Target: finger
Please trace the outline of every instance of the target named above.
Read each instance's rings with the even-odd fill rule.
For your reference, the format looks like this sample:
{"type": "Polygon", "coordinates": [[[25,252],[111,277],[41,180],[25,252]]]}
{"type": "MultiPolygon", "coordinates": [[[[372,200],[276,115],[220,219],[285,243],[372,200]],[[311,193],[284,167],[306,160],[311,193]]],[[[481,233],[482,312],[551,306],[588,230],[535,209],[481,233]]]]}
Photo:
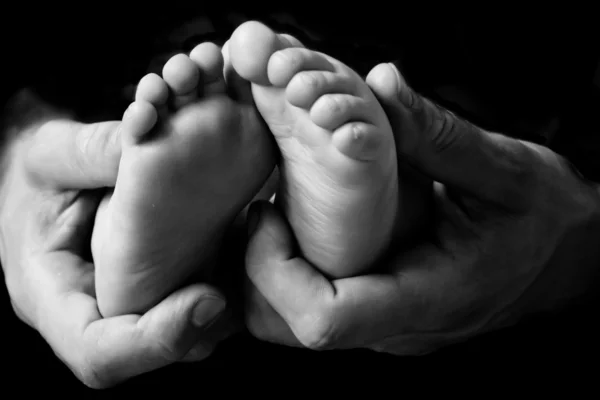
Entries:
{"type": "MultiPolygon", "coordinates": [[[[260,201],[252,204],[247,215],[250,232],[254,231],[249,241],[246,256],[246,272],[249,279],[258,291],[255,295],[249,304],[263,310],[270,311],[264,305],[262,297],[285,322],[299,341],[305,346],[313,348],[316,346],[303,330],[304,320],[309,319],[319,311],[313,299],[333,296],[333,288],[327,279],[300,258],[295,257],[294,239],[289,228],[272,204],[260,201]],[[287,293],[282,293],[281,288],[273,287],[281,281],[286,287],[287,293]],[[298,281],[297,285],[288,283],[298,281]]],[[[283,338],[277,339],[278,334],[273,334],[272,327],[258,321],[260,328],[250,326],[255,331],[264,330],[259,336],[266,337],[271,336],[276,341],[285,342],[283,338]]],[[[256,310],[250,310],[251,323],[257,323],[257,318],[263,318],[261,314],[251,314],[256,310]]],[[[267,315],[264,320],[268,322],[277,318],[271,318],[267,315]]]]}
{"type": "Polygon", "coordinates": [[[59,200],[64,204],[50,231],[48,231],[41,226],[34,230],[34,234],[42,234],[45,252],[66,251],[85,259],[89,259],[90,243],[95,218],[98,206],[102,198],[102,193],[98,191],[65,191],[55,195],[51,202],[43,205],[49,207],[43,209],[45,215],[51,215],[55,212],[54,207],[59,200]]]}
{"type": "Polygon", "coordinates": [[[84,124],[68,120],[53,120],[43,125],[32,138],[26,160],[26,170],[33,179],[41,185],[55,189],[88,189],[114,186],[116,179],[121,151],[119,133],[119,121],[113,121],[89,124],[84,124]]]}
{"type": "Polygon", "coordinates": [[[250,280],[246,278],[245,291],[245,321],[248,331],[255,337],[261,340],[273,343],[297,347],[303,347],[302,343],[298,340],[286,322],[275,310],[250,280]]]}
{"type": "Polygon", "coordinates": [[[521,142],[502,135],[487,132],[445,110],[413,91],[407,84],[396,68],[390,64],[382,64],[375,67],[368,75],[367,82],[376,95],[386,111],[394,132],[399,157],[406,159],[424,173],[447,185],[457,187],[481,198],[507,206],[520,204],[530,183],[533,171],[532,165],[533,155],[530,149],[521,142]]]}
{"type": "MultiPolygon", "coordinates": [[[[296,338],[305,346],[313,349],[348,348],[371,346],[390,336],[399,336],[409,343],[415,334],[440,329],[446,321],[437,311],[444,307],[451,307],[454,301],[443,288],[459,285],[450,261],[434,247],[424,247],[394,260],[393,265],[397,266],[401,274],[371,275],[342,279],[330,283],[306,262],[293,256],[290,230],[271,205],[262,203],[259,211],[261,215],[254,234],[250,238],[246,261],[248,277],[260,295],[251,292],[252,297],[247,298],[251,305],[249,326],[259,337],[285,344],[293,344],[274,313],[278,314],[290,328],[296,338]],[[265,301],[272,307],[273,312],[265,305],[265,301]]],[[[258,212],[255,205],[249,212],[258,212]]]]}

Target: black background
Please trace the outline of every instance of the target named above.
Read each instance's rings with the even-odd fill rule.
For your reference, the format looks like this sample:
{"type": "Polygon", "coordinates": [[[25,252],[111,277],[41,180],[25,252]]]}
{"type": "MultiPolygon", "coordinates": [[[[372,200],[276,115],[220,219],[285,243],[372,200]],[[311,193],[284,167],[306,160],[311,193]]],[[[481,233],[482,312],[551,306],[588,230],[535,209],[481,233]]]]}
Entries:
{"type": "MultiPolygon", "coordinates": [[[[449,103],[445,104],[483,126],[550,145],[573,160],[588,177],[599,178],[598,158],[590,148],[598,149],[598,94],[591,84],[599,53],[597,22],[589,17],[594,14],[581,9],[571,14],[563,13],[522,15],[519,10],[493,9],[477,14],[439,12],[432,17],[433,10],[410,10],[371,3],[357,11],[316,11],[298,7],[293,13],[303,22],[324,34],[328,41],[313,44],[364,73],[378,62],[398,60],[412,87],[439,101],[434,88],[447,84],[457,84],[472,91],[498,118],[487,119],[449,103]],[[562,118],[561,130],[551,142],[535,133],[535,127],[555,116],[562,118]],[[522,130],[515,121],[532,120],[534,129],[522,130]]],[[[545,375],[545,384],[557,383],[551,377],[575,373],[582,378],[597,370],[597,301],[592,300],[555,315],[538,317],[518,327],[497,332],[423,357],[396,357],[362,350],[319,353],[262,343],[243,334],[224,342],[210,359],[197,365],[178,365],[139,377],[115,389],[100,393],[86,390],[54,354],[39,335],[16,318],[4,286],[0,292],[0,343],[3,371],[0,376],[2,386],[19,394],[40,393],[55,395],[110,395],[122,391],[154,395],[157,388],[176,389],[200,396],[212,393],[288,394],[299,388],[326,387],[378,387],[398,391],[414,382],[413,378],[426,378],[434,386],[439,377],[458,376],[456,382],[470,385],[472,375],[484,373],[502,385],[509,385],[514,379],[545,375]],[[252,378],[253,384],[234,384],[252,378]],[[275,380],[283,389],[274,387],[275,380]]],[[[206,12],[218,19],[224,12],[170,2],[157,9],[130,10],[97,5],[42,8],[13,6],[2,13],[3,98],[20,85],[33,85],[41,95],[58,104],[76,108],[82,119],[118,118],[127,101],[119,96],[121,86],[140,79],[157,43],[149,40],[193,13],[206,12]],[[100,108],[109,110],[101,116],[89,111],[100,108]]],[[[219,34],[200,39],[224,40],[234,27],[222,22],[219,34]]],[[[249,18],[269,19],[249,7],[244,11],[249,18]]]]}

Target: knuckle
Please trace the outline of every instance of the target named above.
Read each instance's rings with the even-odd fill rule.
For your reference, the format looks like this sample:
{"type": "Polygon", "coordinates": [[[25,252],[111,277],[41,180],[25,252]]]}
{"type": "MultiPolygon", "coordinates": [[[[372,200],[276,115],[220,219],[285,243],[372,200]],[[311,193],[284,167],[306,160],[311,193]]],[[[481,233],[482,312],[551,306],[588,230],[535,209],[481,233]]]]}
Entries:
{"type": "Polygon", "coordinates": [[[516,145],[510,165],[515,181],[521,189],[530,190],[536,187],[537,175],[535,170],[533,156],[529,148],[521,141],[515,141],[516,145]]]}
{"type": "Polygon", "coordinates": [[[330,349],[334,347],[337,341],[336,326],[330,313],[326,312],[322,312],[315,315],[305,316],[295,324],[294,331],[299,341],[307,348],[318,351],[330,349]]]}
{"type": "Polygon", "coordinates": [[[104,389],[112,386],[111,378],[109,379],[106,366],[99,363],[94,359],[87,357],[82,360],[75,368],[71,368],[78,379],[86,386],[93,389],[104,389]]]}
{"type": "Polygon", "coordinates": [[[506,137],[497,140],[500,144],[500,150],[495,158],[511,178],[510,183],[504,186],[503,198],[510,203],[512,207],[520,210],[528,209],[536,199],[536,194],[539,190],[540,186],[536,164],[535,155],[530,147],[521,141],[506,137]]]}
{"type": "Polygon", "coordinates": [[[524,189],[536,187],[539,180],[538,172],[539,166],[538,160],[534,150],[530,146],[519,140],[506,137],[506,140],[511,142],[513,145],[511,151],[510,149],[511,156],[509,160],[509,167],[513,174],[516,182],[524,189]]]}
{"type": "MultiPolygon", "coordinates": [[[[92,125],[87,129],[80,129],[75,135],[74,141],[73,162],[75,168],[83,175],[86,169],[86,165],[89,160],[88,160],[93,154],[92,150],[100,148],[97,147],[104,144],[98,139],[99,135],[97,126],[92,125]]],[[[102,147],[102,151],[104,151],[104,147],[102,147]]]]}
{"type": "Polygon", "coordinates": [[[156,344],[160,357],[169,363],[173,363],[179,361],[185,356],[186,352],[181,346],[178,346],[170,340],[163,338],[159,338],[156,344]]]}
{"type": "Polygon", "coordinates": [[[418,95],[410,88],[406,85],[402,85],[400,88],[401,91],[403,91],[401,98],[405,99],[407,107],[411,109],[418,109],[422,108],[423,103],[422,98],[418,95]]]}
{"type": "Polygon", "coordinates": [[[439,154],[456,145],[459,141],[463,139],[464,130],[458,128],[458,120],[453,114],[430,101],[431,107],[426,107],[430,111],[426,113],[425,127],[426,132],[430,132],[430,138],[432,147],[434,152],[439,154]]]}

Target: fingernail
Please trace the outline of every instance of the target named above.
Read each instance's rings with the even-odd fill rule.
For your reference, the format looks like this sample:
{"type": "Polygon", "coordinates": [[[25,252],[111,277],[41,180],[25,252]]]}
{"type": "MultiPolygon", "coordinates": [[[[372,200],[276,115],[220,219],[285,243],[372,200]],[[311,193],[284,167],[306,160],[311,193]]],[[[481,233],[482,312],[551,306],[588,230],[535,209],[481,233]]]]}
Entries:
{"type": "Polygon", "coordinates": [[[208,357],[212,352],[215,346],[212,346],[207,343],[199,342],[186,354],[182,360],[184,362],[195,362],[200,361],[208,357]]]}
{"type": "Polygon", "coordinates": [[[195,326],[202,328],[207,327],[207,325],[214,321],[222,312],[225,308],[226,304],[225,300],[218,297],[206,297],[199,302],[194,309],[192,317],[192,321],[195,326]]]}
{"type": "Polygon", "coordinates": [[[253,235],[256,230],[261,217],[261,213],[262,207],[260,203],[256,202],[250,206],[247,215],[247,228],[249,237],[253,235]]]}
{"type": "Polygon", "coordinates": [[[418,96],[409,86],[396,65],[392,63],[388,63],[395,77],[395,84],[394,91],[399,102],[410,109],[418,109],[423,106],[422,100],[421,102],[418,96]]]}
{"type": "Polygon", "coordinates": [[[394,78],[395,85],[394,92],[399,96],[400,96],[400,92],[402,79],[396,66],[394,63],[388,63],[389,68],[390,66],[391,71],[394,75],[395,79],[394,78]]]}

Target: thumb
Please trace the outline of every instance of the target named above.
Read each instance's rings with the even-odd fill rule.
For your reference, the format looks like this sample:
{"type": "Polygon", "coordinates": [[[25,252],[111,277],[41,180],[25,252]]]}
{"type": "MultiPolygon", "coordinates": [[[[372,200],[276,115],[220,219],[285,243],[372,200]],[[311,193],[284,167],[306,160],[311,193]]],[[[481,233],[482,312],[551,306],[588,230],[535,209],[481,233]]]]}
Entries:
{"type": "Polygon", "coordinates": [[[26,167],[28,174],[41,185],[50,186],[56,189],[91,189],[114,186],[116,179],[121,152],[119,133],[120,122],[113,121],[86,124],[64,119],[50,121],[41,126],[32,138],[26,160],[26,167]]]}
{"type": "Polygon", "coordinates": [[[198,284],[189,286],[174,293],[148,312],[139,320],[138,325],[144,333],[144,336],[151,348],[157,351],[157,360],[165,360],[169,362],[180,361],[200,340],[205,339],[206,332],[221,315],[225,309],[226,303],[223,296],[214,289],[205,285],[198,284]]]}
{"type": "MultiPolygon", "coordinates": [[[[75,362],[81,376],[93,387],[108,387],[132,377],[158,369],[183,359],[188,352],[203,338],[207,329],[220,314],[225,305],[222,295],[215,289],[205,285],[195,284],[181,289],[173,293],[141,317],[134,315],[126,315],[93,321],[84,329],[83,342],[79,347],[83,350],[83,354],[71,355],[77,359],[83,357],[85,361],[82,367],[75,362]]],[[[50,323],[46,323],[46,337],[54,338],[56,346],[69,346],[57,353],[73,354],[73,344],[64,340],[65,332],[71,332],[73,325],[87,321],[97,311],[95,301],[81,301],[86,297],[74,296],[60,297],[60,303],[52,302],[45,303],[51,312],[43,313],[49,316],[50,323]],[[63,326],[58,325],[55,321],[63,321],[63,326]]],[[[212,349],[207,348],[206,357],[212,349]]]]}
{"type": "Polygon", "coordinates": [[[245,261],[254,260],[264,263],[270,261],[284,261],[293,257],[296,250],[295,245],[295,239],[292,234],[290,229],[285,220],[278,214],[273,205],[266,201],[256,201],[249,207],[247,215],[248,234],[250,238],[245,261]],[[264,217],[268,220],[268,224],[262,224],[264,217]],[[261,229],[257,229],[260,225],[261,229]]]}
{"type": "Polygon", "coordinates": [[[366,80],[384,108],[394,132],[398,157],[412,164],[423,173],[440,182],[471,193],[479,198],[507,206],[519,204],[527,184],[523,179],[531,176],[532,169],[532,150],[522,142],[499,134],[487,132],[437,105],[415,92],[408,86],[396,67],[391,64],[380,64],[371,71],[366,80]]]}
{"type": "MultiPolygon", "coordinates": [[[[198,342],[202,340],[206,330],[219,317],[225,306],[225,299],[214,289],[205,285],[195,284],[176,291],[133,323],[125,323],[126,316],[101,320],[105,326],[102,332],[105,337],[99,342],[105,345],[103,349],[99,349],[104,355],[106,361],[104,365],[111,367],[111,373],[117,376],[116,381],[148,372],[182,360],[198,342]]],[[[207,347],[206,357],[212,349],[207,347]]]]}
{"type": "Polygon", "coordinates": [[[318,318],[323,314],[329,312],[328,306],[334,302],[335,290],[331,283],[313,267],[301,258],[296,257],[295,240],[287,223],[274,206],[267,202],[254,202],[249,211],[249,229],[251,233],[246,254],[246,272],[249,279],[260,295],[260,298],[268,303],[274,312],[285,321],[297,339],[305,346],[311,347],[321,341],[321,334],[328,331],[330,321],[326,318],[318,318]]]}

